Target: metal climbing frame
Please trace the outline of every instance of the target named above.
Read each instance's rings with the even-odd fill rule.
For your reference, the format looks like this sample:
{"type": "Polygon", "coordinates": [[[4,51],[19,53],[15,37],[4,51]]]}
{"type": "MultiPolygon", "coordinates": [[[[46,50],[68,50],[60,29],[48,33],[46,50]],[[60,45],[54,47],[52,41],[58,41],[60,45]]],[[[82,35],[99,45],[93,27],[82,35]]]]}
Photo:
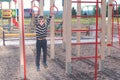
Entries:
{"type": "MultiPolygon", "coordinates": [[[[100,2],[99,0],[96,0],[96,1],[81,1],[81,0],[77,0],[77,1],[70,1],[69,3],[66,3],[67,5],[69,5],[70,7],[66,6],[67,7],[67,9],[70,9],[71,6],[70,6],[70,2],[72,3],[78,3],[78,4],[81,4],[81,3],[96,3],[96,15],[95,15],[95,18],[96,18],[96,29],[93,30],[89,30],[89,31],[95,31],[96,32],[95,42],[93,42],[91,43],[91,42],[87,42],[87,43],[81,43],[81,42],[78,42],[78,43],[71,43],[71,45],[95,44],[95,56],[88,56],[88,57],[71,57],[71,55],[69,51],[71,51],[71,49],[70,49],[71,47],[70,46],[69,43],[68,44],[66,43],[66,55],[67,57],[66,58],[70,58],[71,57],[71,60],[70,59],[66,59],[67,61],[66,61],[66,68],[67,70],[66,71],[67,71],[67,73],[70,73],[72,71],[70,70],[71,68],[70,67],[71,65],[70,65],[71,60],[81,60],[82,59],[94,58],[95,59],[95,66],[94,66],[94,80],[97,80],[97,76],[98,76],[98,59],[100,59],[102,57],[98,55],[98,44],[101,44],[101,42],[98,42],[98,32],[102,30],[98,28],[99,10],[98,10],[99,9],[99,4],[102,4],[102,1],[100,2]],[[69,52],[69,55],[68,52],[69,52]],[[69,50],[68,50],[69,49],[69,50]]],[[[81,29],[80,30],[71,30],[72,32],[82,32],[82,31],[86,31],[86,30],[81,30],[81,29]]],[[[67,40],[67,42],[71,42],[71,40],[70,41],[71,38],[70,35],[68,35],[65,37],[70,40],[67,40]],[[68,38],[67,36],[69,36],[68,38]],[[69,37],[70,37],[70,38],[69,37]]],[[[66,26],[67,26],[71,24],[69,22],[66,22],[66,26]]],[[[81,15],[80,14],[75,17],[81,17],[81,15]]],[[[70,31],[66,31],[67,34],[69,32],[70,33],[70,31]]],[[[67,27],[67,30],[70,30],[71,28],[68,29],[67,27]]],[[[68,10],[66,12],[69,12],[68,10]]],[[[69,16],[66,16],[69,17],[69,16]]],[[[67,15],[69,15],[67,14],[67,15]]],[[[67,2],[67,1],[66,1],[67,2]]],[[[105,15],[105,14],[104,14],[105,15]]],[[[69,19],[69,18],[68,18],[69,19]]],[[[70,19],[71,19],[71,18],[70,19]]],[[[64,22],[63,22],[64,23],[64,22]]],[[[70,26],[69,27],[70,27],[70,26]]],[[[87,30],[88,31],[88,30],[87,30]]]]}
{"type": "MultiPolygon", "coordinates": [[[[66,70],[69,74],[70,71],[69,71],[71,68],[71,60],[76,60],[74,59],[76,58],[71,58],[71,51],[70,53],[71,49],[71,29],[70,25],[71,27],[71,21],[70,23],[71,17],[71,5],[72,1],[70,0],[64,0],[65,4],[64,3],[65,9],[65,14],[66,12],[65,16],[68,18],[63,18],[66,20],[63,20],[63,21],[67,20],[65,21],[67,22],[63,22],[68,28],[65,33],[67,34],[66,37],[66,70]],[[67,14],[68,13],[70,14],[67,14]]],[[[20,49],[21,53],[21,67],[25,68],[24,69],[24,80],[26,80],[26,60],[25,49],[24,34],[24,15],[23,4],[23,0],[19,0],[19,11],[20,9],[19,13],[20,11],[19,16],[20,18],[19,19],[21,28],[20,26],[20,37],[21,41],[20,39],[21,45],[20,47],[21,51],[20,49]]],[[[95,33],[96,31],[96,36],[95,40],[96,39],[95,43],[91,43],[94,44],[95,44],[95,56],[85,57],[77,57],[76,59],[80,59],[78,58],[82,59],[91,58],[95,58],[94,75],[94,80],[97,80],[98,68],[98,58],[100,58],[102,57],[98,55],[98,44],[100,44],[100,42],[98,42],[98,31],[100,31],[98,28],[98,4],[103,2],[100,2],[97,0],[94,2],[93,1],[83,2],[83,3],[96,3],[96,17],[95,15],[96,19],[96,26],[95,33]]],[[[52,30],[50,31],[53,31],[51,38],[52,39],[51,42],[53,42],[54,45],[54,27],[50,29],[52,30]]],[[[51,5],[51,7],[54,3],[54,0],[52,0],[51,5]]],[[[54,49],[51,49],[51,53],[54,52],[54,49]]],[[[74,2],[77,3],[82,3],[82,2],[82,1],[80,2],[74,2]]],[[[78,43],[74,44],[77,45],[81,45],[78,43]]],[[[53,54],[52,59],[54,56],[53,54]]],[[[52,26],[54,24],[53,22],[52,26]]],[[[53,48],[55,47],[53,46],[52,46],[53,48]]]]}
{"type": "Polygon", "coordinates": [[[120,4],[117,4],[117,1],[114,0],[113,2],[115,2],[115,6],[114,4],[111,4],[109,5],[113,7],[112,14],[112,39],[111,46],[115,48],[120,49],[120,27],[119,20],[118,7],[120,4]],[[118,43],[119,45],[118,46],[113,44],[114,42],[114,27],[115,29],[114,22],[114,17],[116,17],[117,21],[117,25],[116,23],[118,32],[117,35],[118,35],[117,39],[118,37],[118,43]],[[114,16],[114,9],[116,6],[116,14],[114,16]]]}

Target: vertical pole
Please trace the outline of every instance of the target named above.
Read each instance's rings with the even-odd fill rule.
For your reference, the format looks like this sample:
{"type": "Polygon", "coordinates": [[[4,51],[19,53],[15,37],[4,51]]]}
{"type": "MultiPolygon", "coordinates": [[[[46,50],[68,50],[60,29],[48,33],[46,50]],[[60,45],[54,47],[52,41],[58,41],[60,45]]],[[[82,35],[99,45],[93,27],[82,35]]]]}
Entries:
{"type": "Polygon", "coordinates": [[[70,74],[72,70],[71,67],[71,26],[72,28],[71,23],[72,22],[71,18],[72,20],[71,15],[71,7],[72,1],[70,0],[65,0],[66,2],[66,14],[67,12],[66,17],[66,29],[67,27],[66,34],[66,73],[70,74]]]}
{"type": "Polygon", "coordinates": [[[104,59],[105,59],[105,47],[106,49],[105,44],[105,40],[106,26],[106,0],[102,0],[101,11],[102,18],[101,23],[101,29],[102,27],[101,34],[101,49],[100,50],[101,60],[98,61],[101,63],[98,63],[102,65],[100,65],[99,66],[99,70],[101,70],[103,64],[102,64],[104,59]]]}
{"type": "Polygon", "coordinates": [[[39,4],[41,5],[39,5],[40,9],[40,15],[42,15],[43,17],[44,13],[44,9],[43,11],[44,7],[44,3],[43,5],[44,1],[45,0],[40,0],[39,4]]]}
{"type": "MultiPolygon", "coordinates": [[[[5,46],[5,36],[4,27],[4,23],[2,15],[1,18],[2,16],[2,20],[1,23],[2,21],[3,33],[3,46],[5,46]]],[[[3,9],[1,4],[1,11],[3,9]]]]}
{"type": "MultiPolygon", "coordinates": [[[[77,3],[77,15],[81,15],[81,3],[77,3]]],[[[77,32],[77,42],[80,43],[81,36],[81,32],[77,32]]],[[[80,28],[81,28],[81,26],[80,17],[77,17],[77,27],[80,28]]],[[[80,56],[80,45],[77,45],[77,56],[80,56]]],[[[80,1],[82,0],[78,0],[76,1],[80,1]]]]}
{"type": "Polygon", "coordinates": [[[117,1],[115,1],[116,5],[116,12],[117,24],[118,32],[118,36],[119,40],[118,38],[119,48],[120,46],[120,34],[119,23],[119,19],[118,14],[119,16],[118,10],[117,1]]]}
{"type": "Polygon", "coordinates": [[[118,32],[119,42],[119,48],[120,46],[120,23],[118,15],[119,17],[119,9],[118,11],[119,7],[117,10],[118,12],[117,16],[117,20],[118,24],[117,23],[118,28],[118,32]]]}
{"type": "MultiPolygon", "coordinates": [[[[120,46],[120,24],[119,17],[117,17],[118,19],[118,31],[119,43],[119,48],[120,46]]],[[[119,16],[119,13],[118,14],[119,16]]]]}
{"type": "MultiPolygon", "coordinates": [[[[2,21],[1,20],[2,23],[1,24],[3,28],[3,37],[2,35],[3,41],[3,46],[5,46],[5,36],[4,27],[4,23],[3,18],[1,13],[1,17],[2,21]]],[[[2,1],[1,4],[1,11],[3,9],[2,6],[2,1]]]]}
{"type": "Polygon", "coordinates": [[[3,29],[3,46],[5,46],[5,33],[3,29]]]}
{"type": "Polygon", "coordinates": [[[96,38],[95,51],[95,60],[94,73],[94,80],[97,80],[98,68],[98,15],[99,17],[98,13],[99,9],[98,11],[99,5],[98,4],[99,0],[97,0],[96,3],[96,38]]]}
{"type": "MultiPolygon", "coordinates": [[[[50,47],[51,59],[54,59],[55,57],[55,48],[54,50],[55,46],[55,32],[54,19],[54,15],[52,15],[51,23],[50,26],[51,26],[50,29],[50,35],[51,39],[50,40],[51,44],[50,47]]],[[[55,1],[56,0],[50,0],[50,7],[54,5],[55,1]]],[[[55,9],[52,9],[52,13],[54,10],[55,9]]]]}
{"type": "Polygon", "coordinates": [[[63,48],[65,51],[66,43],[66,0],[63,0],[63,48]]]}
{"type": "Polygon", "coordinates": [[[21,78],[24,78],[22,79],[26,80],[26,62],[25,49],[25,45],[24,32],[24,10],[23,5],[24,7],[23,2],[23,0],[18,0],[19,2],[18,1],[19,5],[18,3],[19,7],[19,19],[20,33],[20,64],[21,74],[21,78]],[[23,75],[23,73],[24,73],[24,74],[23,75]]]}
{"type": "MultiPolygon", "coordinates": [[[[12,15],[11,18],[9,19],[9,23],[10,27],[9,25],[10,29],[12,25],[12,15]]],[[[9,10],[11,10],[11,0],[9,3],[9,10]]]]}
{"type": "MultiPolygon", "coordinates": [[[[111,37],[112,27],[112,8],[114,7],[109,5],[112,4],[113,0],[109,0],[108,5],[108,21],[107,34],[107,44],[111,44],[112,36],[111,37]]],[[[107,49],[107,55],[110,55],[111,46],[108,46],[107,49]]]]}
{"type": "Polygon", "coordinates": [[[111,45],[113,45],[113,42],[114,38],[113,40],[114,32],[114,7],[113,5],[112,12],[112,38],[111,45]]]}
{"type": "Polygon", "coordinates": [[[113,45],[113,44],[114,36],[113,38],[114,34],[114,8],[115,8],[113,4],[112,13],[112,36],[111,45],[113,45]]]}

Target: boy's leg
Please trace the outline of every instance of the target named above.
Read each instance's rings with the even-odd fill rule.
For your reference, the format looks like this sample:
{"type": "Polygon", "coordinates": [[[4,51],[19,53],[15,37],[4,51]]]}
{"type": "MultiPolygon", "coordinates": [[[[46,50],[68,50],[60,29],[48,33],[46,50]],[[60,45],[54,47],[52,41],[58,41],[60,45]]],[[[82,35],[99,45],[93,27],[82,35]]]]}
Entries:
{"type": "Polygon", "coordinates": [[[42,47],[43,49],[43,64],[46,68],[47,66],[47,40],[44,40],[43,43],[42,47]]]}
{"type": "Polygon", "coordinates": [[[41,49],[41,45],[39,40],[37,40],[36,45],[36,66],[39,67],[40,65],[40,59],[41,49]]]}

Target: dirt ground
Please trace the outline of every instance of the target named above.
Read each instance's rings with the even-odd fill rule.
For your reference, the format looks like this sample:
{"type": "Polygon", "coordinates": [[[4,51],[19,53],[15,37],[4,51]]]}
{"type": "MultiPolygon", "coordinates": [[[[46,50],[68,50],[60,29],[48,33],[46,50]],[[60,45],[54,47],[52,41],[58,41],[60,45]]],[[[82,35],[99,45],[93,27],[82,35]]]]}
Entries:
{"type": "MultiPolygon", "coordinates": [[[[46,70],[41,63],[41,70],[42,71],[37,72],[36,70],[35,61],[35,45],[32,45],[26,46],[26,52],[27,70],[27,78],[30,80],[94,80],[94,59],[86,59],[74,61],[72,61],[72,73],[70,74],[66,74],[65,71],[65,51],[60,44],[56,44],[55,47],[55,59],[53,60],[50,59],[50,50],[49,52],[50,47],[48,44],[48,57],[47,64],[48,62],[48,67],[46,70]]],[[[19,46],[8,46],[4,47],[0,47],[0,80],[20,80],[20,53],[19,46]]],[[[120,80],[120,50],[113,48],[111,50],[111,56],[106,57],[103,64],[101,65],[103,66],[102,71],[99,71],[98,74],[98,80],[120,80]]],[[[81,48],[81,56],[94,56],[94,51],[95,45],[82,45],[81,48]]],[[[76,56],[76,46],[73,46],[72,49],[72,56],[76,56]]],[[[42,63],[42,53],[41,55],[41,61],[42,63]]]]}

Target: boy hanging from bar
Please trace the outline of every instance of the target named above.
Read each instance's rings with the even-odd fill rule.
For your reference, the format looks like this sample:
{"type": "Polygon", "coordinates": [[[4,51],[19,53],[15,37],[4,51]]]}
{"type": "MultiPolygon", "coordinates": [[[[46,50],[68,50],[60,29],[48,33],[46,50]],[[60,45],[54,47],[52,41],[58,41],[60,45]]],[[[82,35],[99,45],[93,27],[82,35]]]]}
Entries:
{"type": "Polygon", "coordinates": [[[36,29],[36,63],[37,71],[40,71],[40,62],[41,48],[43,51],[43,63],[42,61],[44,68],[47,68],[48,67],[47,62],[47,39],[46,41],[47,33],[47,28],[50,23],[50,21],[52,17],[53,16],[49,16],[46,20],[47,21],[45,21],[43,16],[39,15],[36,13],[35,14],[35,20],[34,18],[36,29]]]}

